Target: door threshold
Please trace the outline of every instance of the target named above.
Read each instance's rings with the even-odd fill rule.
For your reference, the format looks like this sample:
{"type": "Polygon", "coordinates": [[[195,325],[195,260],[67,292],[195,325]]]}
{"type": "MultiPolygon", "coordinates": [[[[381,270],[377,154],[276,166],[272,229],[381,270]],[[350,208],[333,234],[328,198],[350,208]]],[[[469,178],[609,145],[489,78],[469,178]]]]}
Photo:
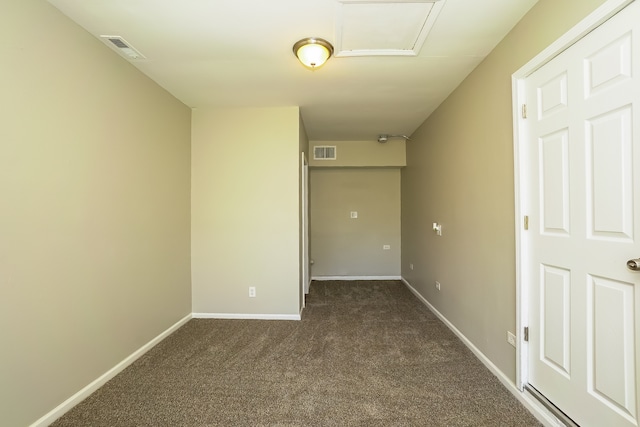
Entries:
{"type": "Polygon", "coordinates": [[[569,417],[557,407],[535,388],[529,384],[525,384],[524,389],[528,392],[537,400],[549,411],[561,422],[568,427],[581,427],[576,423],[569,417]]]}

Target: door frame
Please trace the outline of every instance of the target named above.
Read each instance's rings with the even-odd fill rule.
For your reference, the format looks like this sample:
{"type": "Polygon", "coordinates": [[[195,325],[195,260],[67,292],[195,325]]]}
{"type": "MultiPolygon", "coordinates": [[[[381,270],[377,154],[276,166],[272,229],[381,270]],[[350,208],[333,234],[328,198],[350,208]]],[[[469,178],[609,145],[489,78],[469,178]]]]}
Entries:
{"type": "Polygon", "coordinates": [[[520,391],[524,391],[524,387],[528,382],[528,346],[524,338],[524,327],[528,326],[528,293],[530,285],[527,272],[531,267],[527,264],[528,260],[530,243],[527,235],[524,231],[524,216],[531,214],[529,204],[531,195],[528,190],[529,186],[530,173],[525,150],[520,148],[527,143],[528,128],[526,119],[522,117],[526,96],[525,87],[526,79],[533,73],[614,15],[635,0],[608,0],[519,69],[512,76],[512,107],[514,150],[515,229],[516,245],[516,329],[517,333],[516,360],[516,386],[520,391]]]}
{"type": "Polygon", "coordinates": [[[301,289],[302,307],[306,307],[306,296],[309,292],[310,282],[310,259],[309,218],[309,167],[306,155],[303,151],[301,157],[301,214],[302,254],[301,258],[302,270],[301,289]]]}

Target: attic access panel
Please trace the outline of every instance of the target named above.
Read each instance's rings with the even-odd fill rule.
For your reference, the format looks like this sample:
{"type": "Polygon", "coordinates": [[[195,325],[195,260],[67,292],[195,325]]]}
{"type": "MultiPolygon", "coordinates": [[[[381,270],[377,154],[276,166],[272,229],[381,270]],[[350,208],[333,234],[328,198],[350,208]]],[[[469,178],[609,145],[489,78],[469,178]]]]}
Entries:
{"type": "Polygon", "coordinates": [[[361,56],[417,56],[440,11],[446,0],[340,0],[338,9],[336,43],[336,57],[361,56]]]}

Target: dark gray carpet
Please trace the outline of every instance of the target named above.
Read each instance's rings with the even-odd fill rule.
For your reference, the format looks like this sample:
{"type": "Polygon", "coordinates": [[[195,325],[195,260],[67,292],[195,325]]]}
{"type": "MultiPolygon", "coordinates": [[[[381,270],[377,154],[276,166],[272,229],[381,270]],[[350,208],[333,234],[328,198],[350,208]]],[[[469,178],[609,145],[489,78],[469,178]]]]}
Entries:
{"type": "Polygon", "coordinates": [[[193,319],[53,424],[58,427],[67,426],[535,426],[540,425],[481,363],[402,283],[394,281],[364,282],[313,282],[302,321],[207,320],[193,319]]]}

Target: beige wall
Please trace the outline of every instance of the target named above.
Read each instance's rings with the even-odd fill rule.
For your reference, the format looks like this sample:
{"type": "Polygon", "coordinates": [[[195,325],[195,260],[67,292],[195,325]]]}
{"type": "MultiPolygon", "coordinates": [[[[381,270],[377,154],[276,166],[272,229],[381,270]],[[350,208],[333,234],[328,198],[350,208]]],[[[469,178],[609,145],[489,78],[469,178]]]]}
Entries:
{"type": "Polygon", "coordinates": [[[190,193],[190,110],[77,25],[42,0],[11,0],[0,3],[0,171],[0,425],[24,426],[36,421],[162,332],[190,313],[190,193]]]}
{"type": "Polygon", "coordinates": [[[336,167],[340,166],[367,167],[401,167],[406,165],[406,142],[402,139],[394,138],[385,143],[380,143],[375,140],[369,141],[312,141],[309,143],[310,149],[309,162],[310,166],[317,167],[336,167]],[[336,160],[313,160],[313,151],[315,146],[336,146],[336,160]]]}
{"type": "Polygon", "coordinates": [[[194,110],[192,124],[192,267],[193,309],[194,313],[299,315],[299,238],[300,148],[299,107],[277,108],[194,110]],[[248,289],[254,285],[258,295],[254,298],[248,298],[248,289]]]}
{"type": "Polygon", "coordinates": [[[313,168],[310,173],[311,257],[314,262],[311,272],[314,278],[325,276],[400,276],[400,170],[396,168],[313,168]],[[350,211],[358,212],[358,219],[350,219],[350,211]],[[382,250],[385,244],[390,245],[390,250],[382,250]]]}
{"type": "Polygon", "coordinates": [[[402,275],[511,379],[515,379],[515,349],[506,342],[506,330],[515,330],[515,258],[513,149],[511,103],[511,76],[514,72],[603,2],[599,0],[540,0],[514,29],[413,135],[407,149],[408,165],[402,175],[402,275]],[[443,236],[438,237],[430,230],[433,222],[443,223],[443,236]],[[441,292],[435,291],[434,280],[442,283],[441,292]],[[409,263],[414,263],[415,270],[409,270],[409,263]]]}

